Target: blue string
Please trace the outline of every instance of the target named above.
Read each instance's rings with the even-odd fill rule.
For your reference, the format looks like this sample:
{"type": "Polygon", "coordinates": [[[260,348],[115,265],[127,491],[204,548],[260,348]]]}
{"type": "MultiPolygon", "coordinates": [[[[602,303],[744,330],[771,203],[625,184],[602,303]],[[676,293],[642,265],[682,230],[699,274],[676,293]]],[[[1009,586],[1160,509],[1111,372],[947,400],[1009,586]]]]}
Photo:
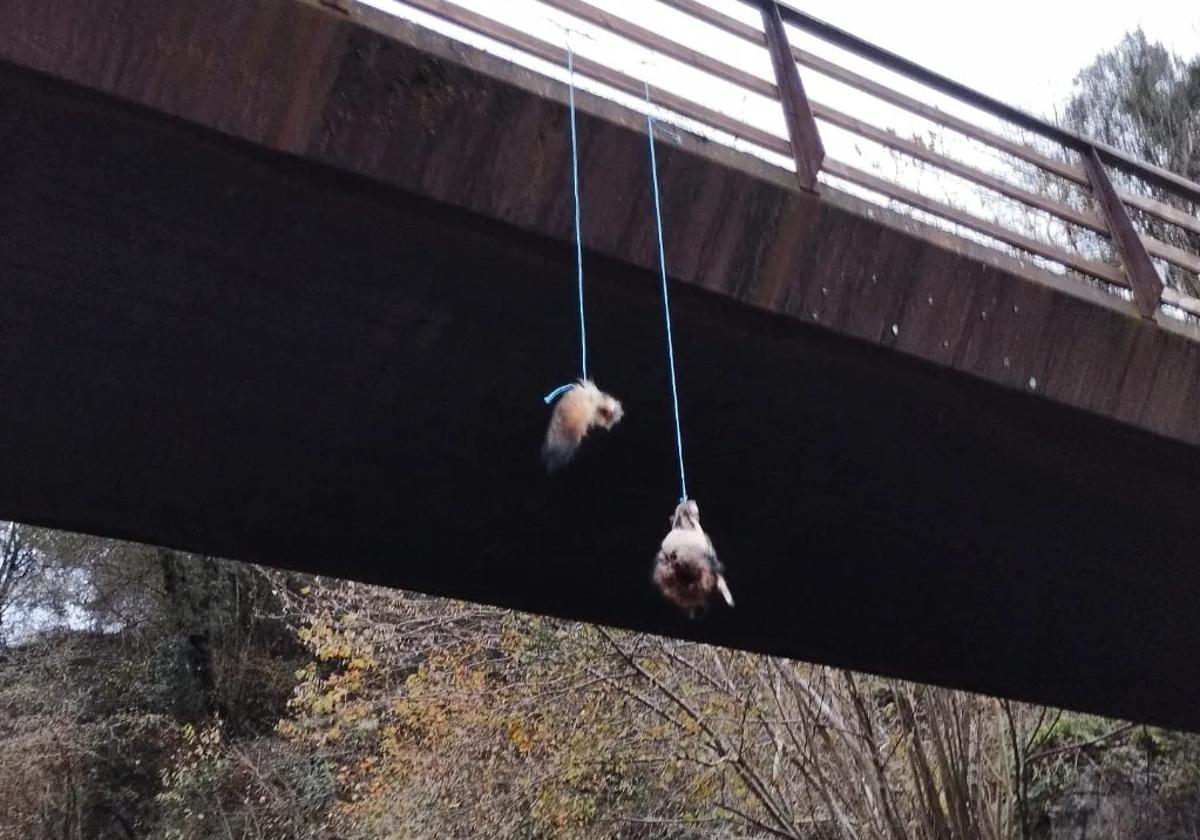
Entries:
{"type": "Polygon", "coordinates": [[[569,81],[570,134],[572,161],[572,182],[573,186],[575,239],[581,352],[581,379],[588,380],[586,328],[584,306],[584,284],[579,179],[579,163],[576,122],[575,90],[573,53],[569,30],[566,37],[568,59],[569,81]]]}
{"type": "MultiPolygon", "coordinates": [[[[580,336],[580,356],[581,380],[588,380],[586,328],[583,285],[584,281],[582,248],[581,207],[579,184],[579,171],[575,95],[575,83],[573,53],[570,38],[570,30],[566,30],[566,38],[569,78],[570,141],[572,162],[572,178],[574,209],[574,221],[580,336]]],[[[548,405],[572,387],[574,383],[569,383],[557,387],[542,399],[548,405]]]]}
{"type": "MultiPolygon", "coordinates": [[[[672,331],[660,200],[654,136],[655,120],[649,111],[646,116],[656,228],[664,311],[674,422],[681,490],[680,501],[686,501],[688,497],[684,461],[672,331]]],[[[648,82],[644,82],[646,103],[652,106],[648,82]]]]}
{"type": "Polygon", "coordinates": [[[549,405],[551,403],[559,396],[574,387],[574,383],[567,383],[556,388],[543,398],[545,404],[549,405]]]}

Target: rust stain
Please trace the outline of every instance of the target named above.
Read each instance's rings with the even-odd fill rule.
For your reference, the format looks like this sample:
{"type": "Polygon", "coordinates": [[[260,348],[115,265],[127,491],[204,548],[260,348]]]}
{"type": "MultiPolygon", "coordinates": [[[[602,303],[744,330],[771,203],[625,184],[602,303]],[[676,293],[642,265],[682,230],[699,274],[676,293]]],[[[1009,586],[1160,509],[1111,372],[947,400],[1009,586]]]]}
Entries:
{"type": "Polygon", "coordinates": [[[311,15],[305,26],[298,28],[294,40],[294,52],[308,56],[308,60],[292,63],[293,71],[289,76],[291,83],[284,90],[285,107],[274,130],[274,145],[279,149],[293,153],[300,153],[307,150],[318,128],[321,111],[327,102],[333,83],[337,60],[345,48],[349,28],[324,16],[311,15]]]}

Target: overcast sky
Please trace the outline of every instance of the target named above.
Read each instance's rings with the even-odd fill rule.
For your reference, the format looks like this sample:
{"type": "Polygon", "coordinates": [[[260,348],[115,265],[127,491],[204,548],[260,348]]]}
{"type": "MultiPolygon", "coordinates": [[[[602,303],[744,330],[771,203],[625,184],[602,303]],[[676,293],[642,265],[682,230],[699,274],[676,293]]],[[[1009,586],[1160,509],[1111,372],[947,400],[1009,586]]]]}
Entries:
{"type": "Polygon", "coordinates": [[[959,0],[790,0],[794,6],[1005,101],[1039,113],[1050,113],[1066,96],[1073,76],[1100,52],[1117,43],[1124,33],[1141,26],[1150,38],[1161,41],[1188,58],[1200,52],[1200,3],[1193,0],[1137,0],[1128,3],[1109,0],[1006,0],[994,3],[976,3],[959,0]]]}

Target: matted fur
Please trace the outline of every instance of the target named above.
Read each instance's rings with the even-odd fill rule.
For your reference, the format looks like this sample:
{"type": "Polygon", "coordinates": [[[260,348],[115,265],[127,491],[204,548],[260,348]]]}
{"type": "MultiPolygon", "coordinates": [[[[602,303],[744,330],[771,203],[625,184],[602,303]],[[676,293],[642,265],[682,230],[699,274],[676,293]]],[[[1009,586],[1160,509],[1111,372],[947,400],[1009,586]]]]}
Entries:
{"type": "Polygon", "coordinates": [[[564,393],[555,404],[542,449],[542,459],[547,471],[553,472],[568,464],[574,457],[583,440],[592,428],[612,429],[623,417],[623,408],[619,401],[602,391],[590,380],[580,380],[564,393]]]}
{"type": "Polygon", "coordinates": [[[734,606],[734,600],[723,575],[724,569],[717,557],[713,544],[700,525],[698,507],[695,501],[688,499],[678,505],[672,518],[672,529],[664,539],[655,561],[653,580],[663,597],[694,617],[704,611],[719,594],[730,607],[734,606]]]}

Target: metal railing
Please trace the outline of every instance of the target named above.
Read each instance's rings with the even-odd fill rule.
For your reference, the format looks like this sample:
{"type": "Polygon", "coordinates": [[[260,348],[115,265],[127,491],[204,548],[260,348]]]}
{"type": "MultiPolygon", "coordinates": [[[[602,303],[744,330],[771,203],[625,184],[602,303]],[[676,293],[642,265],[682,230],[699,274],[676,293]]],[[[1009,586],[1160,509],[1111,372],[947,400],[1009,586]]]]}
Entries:
{"type": "MultiPolygon", "coordinates": [[[[1200,301],[1165,285],[1154,260],[1166,270],[1200,276],[1200,184],[1017,109],[775,0],[740,0],[755,16],[731,14],[701,0],[654,0],[659,5],[768,55],[770,78],[693,45],[671,31],[661,31],[584,0],[542,0],[527,5],[561,13],[566,26],[594,27],[653,54],[692,68],[745,94],[776,102],[787,131],[780,133],[701,101],[702,97],[656,88],[655,105],[683,118],[792,160],[800,189],[817,190],[819,179],[846,183],[908,209],[1050,265],[1132,298],[1142,316],[1153,317],[1164,303],[1200,316],[1200,301]],[[1035,235],[1028,227],[992,219],[827,154],[821,125],[844,131],[900,156],[1091,235],[1104,245],[1099,252],[1035,235]],[[800,68],[1009,157],[1034,177],[1005,177],[809,97],[800,68]],[[789,28],[999,121],[1004,128],[994,130],[901,90],[795,44],[789,28]],[[1037,187],[1040,177],[1075,189],[1075,201],[1037,187]],[[1168,231],[1171,243],[1151,232],[1168,231]],[[1013,133],[1032,134],[1032,142],[1013,133]]],[[[468,0],[399,0],[403,4],[558,68],[566,65],[565,44],[502,21],[499,15],[471,9],[468,0]]],[[[640,98],[644,79],[602,61],[576,54],[575,73],[616,92],[640,98]]]]}

